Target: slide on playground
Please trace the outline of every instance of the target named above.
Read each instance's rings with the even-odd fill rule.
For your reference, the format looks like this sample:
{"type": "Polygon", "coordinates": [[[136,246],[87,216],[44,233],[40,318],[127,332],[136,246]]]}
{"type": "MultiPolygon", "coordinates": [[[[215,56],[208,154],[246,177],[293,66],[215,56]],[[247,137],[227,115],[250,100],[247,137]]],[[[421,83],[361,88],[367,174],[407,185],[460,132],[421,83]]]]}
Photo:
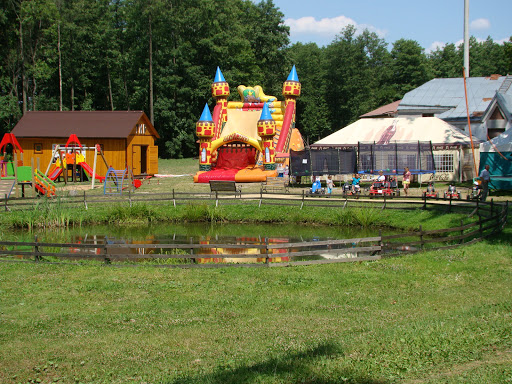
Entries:
{"type": "MultiPolygon", "coordinates": [[[[285,93],[288,97],[287,101],[277,101],[275,97],[265,95],[259,86],[252,87],[238,86],[242,101],[222,103],[218,100],[214,112],[213,121],[215,125],[213,137],[210,139],[212,160],[211,170],[198,172],[194,177],[194,182],[206,183],[212,180],[226,180],[240,182],[256,182],[265,181],[267,177],[277,177],[277,169],[265,169],[263,163],[263,152],[258,150],[263,148],[262,139],[258,134],[258,122],[262,117],[265,102],[270,112],[271,119],[275,121],[276,133],[272,139],[276,165],[287,165],[290,150],[302,150],[304,146],[301,134],[295,127],[296,101],[297,94],[285,93]],[[247,98],[247,91],[251,92],[247,98]]],[[[289,81],[299,84],[294,67],[285,85],[285,89],[289,81]]],[[[216,76],[214,84],[227,84],[221,74],[216,76]]],[[[205,121],[202,116],[200,121],[205,121]]]]}
{"type": "Polygon", "coordinates": [[[82,166],[82,167],[89,177],[92,177],[94,174],[94,176],[99,182],[103,182],[105,178],[94,173],[92,168],[85,162],[80,162],[79,165],[82,166]]]}
{"type": "Polygon", "coordinates": [[[48,175],[48,178],[53,181],[57,179],[62,172],[62,168],[58,167],[53,167],[53,168],[48,175]]]}

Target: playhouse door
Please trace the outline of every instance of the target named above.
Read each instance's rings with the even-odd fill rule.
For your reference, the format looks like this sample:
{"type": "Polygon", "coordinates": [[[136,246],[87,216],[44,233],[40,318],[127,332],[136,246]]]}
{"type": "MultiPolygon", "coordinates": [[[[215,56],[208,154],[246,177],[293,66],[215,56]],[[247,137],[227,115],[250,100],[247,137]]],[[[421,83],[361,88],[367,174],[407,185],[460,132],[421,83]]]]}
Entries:
{"type": "Polygon", "coordinates": [[[132,145],[132,164],[133,174],[136,175],[147,174],[147,166],[148,160],[147,156],[148,146],[146,145],[132,145]]]}
{"type": "Polygon", "coordinates": [[[132,148],[132,166],[133,174],[136,175],[140,175],[141,173],[141,146],[139,145],[133,145],[132,148]]]}

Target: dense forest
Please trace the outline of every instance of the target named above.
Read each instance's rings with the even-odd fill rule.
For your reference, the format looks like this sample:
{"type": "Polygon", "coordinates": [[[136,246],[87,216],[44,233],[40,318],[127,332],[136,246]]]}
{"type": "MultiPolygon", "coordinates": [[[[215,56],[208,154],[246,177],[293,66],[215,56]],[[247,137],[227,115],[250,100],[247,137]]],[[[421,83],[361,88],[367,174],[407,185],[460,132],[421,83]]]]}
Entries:
{"type": "MultiPolygon", "coordinates": [[[[460,77],[462,73],[462,48],[451,43],[429,54],[414,40],[401,39],[391,44],[368,30],[358,31],[353,27],[346,27],[328,46],[320,47],[313,43],[290,45],[288,27],[283,24],[284,16],[271,0],[264,0],[258,3],[247,0],[0,0],[0,121],[2,133],[10,131],[27,110],[143,110],[150,117],[161,137],[159,144],[161,157],[187,157],[196,155],[195,124],[206,102],[214,106],[209,89],[218,65],[232,88],[232,99],[237,97],[237,85],[262,85],[265,93],[280,96],[282,84],[294,63],[302,85],[302,96],[298,102],[298,126],[305,137],[311,142],[356,120],[358,116],[389,102],[399,99],[408,91],[435,77],[460,77]]],[[[470,39],[471,76],[512,73],[512,36],[509,42],[498,44],[490,38],[483,42],[470,39]]]]}

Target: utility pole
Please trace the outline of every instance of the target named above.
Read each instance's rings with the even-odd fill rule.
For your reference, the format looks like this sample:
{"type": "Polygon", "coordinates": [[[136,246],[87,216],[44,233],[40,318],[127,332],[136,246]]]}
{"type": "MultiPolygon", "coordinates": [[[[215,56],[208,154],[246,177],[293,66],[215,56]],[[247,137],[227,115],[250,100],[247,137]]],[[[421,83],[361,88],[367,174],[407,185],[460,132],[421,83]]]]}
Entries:
{"type": "Polygon", "coordinates": [[[464,0],[464,68],[465,76],[468,77],[470,76],[469,71],[469,0],[464,0]]]}

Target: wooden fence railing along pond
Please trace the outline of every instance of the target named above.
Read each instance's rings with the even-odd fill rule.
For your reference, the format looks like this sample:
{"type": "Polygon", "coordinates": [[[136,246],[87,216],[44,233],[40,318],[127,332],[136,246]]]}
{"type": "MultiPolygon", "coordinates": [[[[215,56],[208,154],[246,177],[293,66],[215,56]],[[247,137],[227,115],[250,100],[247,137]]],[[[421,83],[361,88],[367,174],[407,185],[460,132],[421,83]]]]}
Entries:
{"type": "MultiPolygon", "coordinates": [[[[0,241],[0,262],[11,262],[79,263],[86,261],[112,266],[133,266],[146,265],[158,267],[209,268],[232,266],[239,267],[268,267],[373,260],[431,249],[448,249],[476,242],[500,232],[507,223],[508,203],[454,201],[410,199],[364,200],[306,198],[302,195],[284,196],[275,195],[265,196],[261,193],[241,198],[256,204],[269,204],[328,207],[332,208],[363,207],[371,206],[380,209],[414,209],[435,206],[466,213],[472,221],[452,228],[425,230],[420,226],[417,231],[387,235],[379,233],[372,237],[287,243],[272,243],[268,238],[244,244],[195,244],[191,243],[171,244],[112,244],[106,237],[103,241],[91,243],[64,243],[40,242],[37,237],[31,242],[0,241]],[[252,253],[246,254],[241,253],[250,249],[252,253]],[[233,248],[240,251],[232,253],[233,248]]],[[[109,203],[130,204],[140,203],[187,204],[193,201],[209,202],[220,200],[227,204],[229,198],[207,195],[178,194],[173,191],[172,195],[156,194],[139,196],[135,195],[112,199],[101,196],[89,197],[84,196],[55,199],[48,204],[76,204],[82,200],[84,209],[91,204],[109,203]]],[[[10,203],[11,208],[18,206],[27,207],[27,202],[10,203]]]]}

